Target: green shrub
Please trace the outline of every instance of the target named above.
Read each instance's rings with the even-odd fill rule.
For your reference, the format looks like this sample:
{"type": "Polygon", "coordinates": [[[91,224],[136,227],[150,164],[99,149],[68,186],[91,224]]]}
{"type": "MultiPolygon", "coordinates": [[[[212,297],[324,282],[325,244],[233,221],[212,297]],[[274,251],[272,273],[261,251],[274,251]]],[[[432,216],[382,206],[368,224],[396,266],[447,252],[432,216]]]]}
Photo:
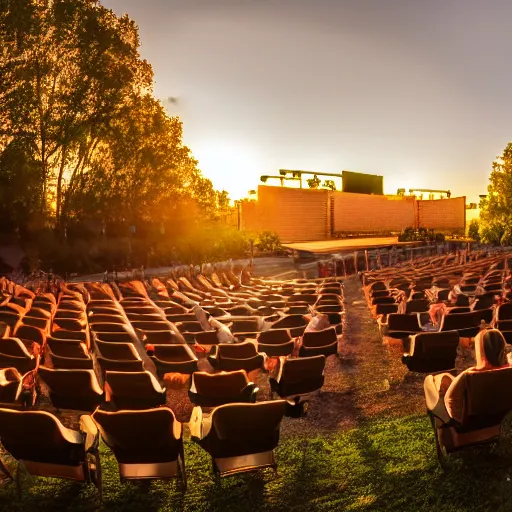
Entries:
{"type": "Polygon", "coordinates": [[[438,232],[436,234],[435,230],[421,227],[417,230],[412,227],[407,227],[399,234],[398,239],[399,242],[409,242],[413,241],[432,242],[445,242],[445,234],[438,232]]]}
{"type": "Polygon", "coordinates": [[[279,237],[276,233],[268,231],[264,231],[259,233],[255,244],[257,249],[262,252],[270,252],[274,253],[282,249],[281,243],[279,237]]]}

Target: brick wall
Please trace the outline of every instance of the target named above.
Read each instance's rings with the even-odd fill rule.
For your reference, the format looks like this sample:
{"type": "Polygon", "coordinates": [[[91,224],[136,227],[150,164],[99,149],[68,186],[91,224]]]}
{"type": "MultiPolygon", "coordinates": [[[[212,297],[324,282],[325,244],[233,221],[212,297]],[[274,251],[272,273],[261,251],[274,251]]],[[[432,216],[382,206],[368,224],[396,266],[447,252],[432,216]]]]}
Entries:
{"type": "Polygon", "coordinates": [[[421,200],[417,201],[419,224],[422,227],[444,231],[465,230],[465,196],[456,198],[433,200],[421,200]]]}
{"type": "Polygon", "coordinates": [[[258,200],[256,208],[248,203],[242,203],[242,225],[244,230],[266,230],[276,232],[280,237],[282,242],[323,240],[329,237],[328,233],[327,218],[328,197],[329,191],[323,190],[300,189],[281,187],[264,186],[260,185],[258,189],[258,200]]]}
{"type": "Polygon", "coordinates": [[[333,232],[360,233],[399,231],[406,227],[415,225],[415,200],[411,197],[368,195],[343,192],[333,192],[332,196],[334,200],[334,213],[333,232]]]}
{"type": "Polygon", "coordinates": [[[266,186],[260,185],[258,189],[258,201],[243,201],[241,208],[241,228],[248,231],[275,231],[280,237],[282,242],[324,240],[331,237],[331,232],[360,233],[370,233],[397,232],[409,226],[419,226],[438,230],[451,231],[464,229],[465,197],[437,200],[417,200],[413,197],[368,195],[324,190],[316,190],[266,186]]]}

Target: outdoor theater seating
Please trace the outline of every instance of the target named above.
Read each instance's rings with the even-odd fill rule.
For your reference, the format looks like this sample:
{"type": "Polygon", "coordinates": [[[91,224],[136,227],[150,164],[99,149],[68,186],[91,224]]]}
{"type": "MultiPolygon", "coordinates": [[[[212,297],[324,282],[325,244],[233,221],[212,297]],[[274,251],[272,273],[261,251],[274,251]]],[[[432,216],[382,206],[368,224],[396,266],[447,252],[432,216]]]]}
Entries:
{"type": "Polygon", "coordinates": [[[58,340],[64,342],[75,343],[80,343],[82,342],[88,344],[88,339],[87,332],[83,331],[69,331],[62,329],[64,330],[58,330],[53,332],[51,336],[46,339],[48,340],[58,340]]]}
{"type": "Polygon", "coordinates": [[[383,335],[395,338],[404,339],[408,338],[409,335],[421,332],[421,328],[417,314],[405,314],[393,313],[388,315],[386,324],[381,324],[381,331],[383,335]]]}
{"type": "Polygon", "coordinates": [[[111,371],[122,372],[143,372],[145,368],[143,362],[138,355],[130,359],[112,359],[108,358],[98,355],[96,359],[102,371],[103,376],[105,376],[107,372],[111,371]]]}
{"type": "Polygon", "coordinates": [[[108,323],[121,324],[126,324],[126,318],[122,315],[120,313],[114,314],[97,313],[93,313],[89,315],[88,322],[93,329],[96,324],[108,323]]]}
{"type": "Polygon", "coordinates": [[[172,373],[191,374],[197,370],[197,363],[198,359],[188,345],[182,344],[164,344],[160,345],[156,344],[153,347],[153,355],[150,356],[154,363],[159,377],[163,378],[166,373],[172,373]]]}
{"type": "Polygon", "coordinates": [[[310,357],[290,358],[280,357],[278,366],[275,371],[275,376],[270,378],[271,391],[288,402],[286,412],[287,416],[297,417],[305,414],[305,405],[307,397],[313,392],[318,390],[323,386],[324,380],[324,371],[326,359],[324,355],[319,355],[310,357]]]}
{"type": "Polygon", "coordinates": [[[23,377],[16,368],[6,368],[0,370],[0,406],[11,408],[19,406],[22,407],[21,394],[23,389],[22,384],[23,377]]]}
{"type": "Polygon", "coordinates": [[[448,371],[455,368],[455,361],[457,354],[457,349],[459,342],[459,335],[457,331],[449,331],[445,332],[427,332],[419,333],[410,337],[410,345],[409,352],[404,354],[401,361],[407,366],[410,371],[422,373],[433,373],[441,371],[448,371]]]}
{"type": "MultiPolygon", "coordinates": [[[[0,437],[3,448],[8,451],[10,455],[23,464],[24,468],[31,474],[46,477],[63,478],[85,483],[93,483],[98,487],[101,502],[102,494],[98,431],[95,425],[84,416],[80,421],[80,432],[65,427],[54,415],[44,411],[17,411],[6,409],[0,409],[0,437]]],[[[20,468],[17,472],[18,487],[21,492],[20,468]]],[[[4,464],[0,462],[2,469],[12,478],[4,464]]]]}
{"type": "Polygon", "coordinates": [[[129,480],[180,478],[182,484],[186,489],[186,477],[181,423],[177,421],[172,410],[166,407],[161,407],[154,409],[131,411],[126,410],[112,411],[96,410],[91,417],[98,426],[105,444],[111,449],[118,463],[120,479],[123,482],[129,480]]]}
{"type": "Polygon", "coordinates": [[[205,408],[210,408],[229,403],[256,402],[256,396],[259,390],[254,383],[249,381],[245,370],[238,370],[230,372],[222,372],[214,374],[210,374],[205,372],[195,372],[192,376],[191,385],[189,391],[189,397],[192,404],[205,408]]]}
{"type": "Polygon", "coordinates": [[[380,304],[395,304],[396,302],[395,298],[391,296],[383,296],[379,297],[372,297],[371,301],[371,305],[374,306],[380,304]]]}
{"type": "Polygon", "coordinates": [[[131,372],[119,371],[107,371],[105,376],[106,402],[114,406],[117,410],[128,409],[147,409],[153,407],[157,407],[165,403],[165,388],[161,387],[157,379],[148,371],[131,372]]]}
{"type": "Polygon", "coordinates": [[[299,356],[304,357],[322,355],[326,357],[330,355],[336,355],[338,350],[338,338],[335,327],[329,327],[319,331],[304,332],[302,339],[302,343],[299,350],[299,356]]]}
{"type": "Polygon", "coordinates": [[[54,369],[93,369],[93,361],[85,349],[84,345],[76,343],[63,343],[60,341],[51,340],[53,341],[47,343],[47,354],[51,360],[54,369]]]}
{"type": "Polygon", "coordinates": [[[374,309],[376,317],[377,316],[381,316],[386,317],[386,318],[383,318],[384,323],[385,322],[388,315],[393,313],[397,313],[398,309],[398,304],[377,304],[374,309]]]}
{"type": "Polygon", "coordinates": [[[283,399],[274,401],[243,404],[237,403],[224,405],[217,407],[208,415],[204,415],[200,407],[194,408],[191,418],[190,427],[193,440],[212,456],[213,470],[215,475],[225,476],[238,473],[258,470],[269,467],[276,470],[277,466],[274,454],[274,450],[278,444],[280,424],[285,411],[286,403],[283,399]]]}
{"type": "Polygon", "coordinates": [[[0,368],[8,368],[13,367],[17,369],[22,375],[32,370],[36,367],[39,357],[40,356],[34,354],[19,338],[0,338],[0,368]]]}
{"type": "Polygon", "coordinates": [[[12,332],[12,329],[13,331],[18,322],[20,318],[19,314],[13,311],[0,311],[0,322],[9,326],[12,332]]]}
{"type": "Polygon", "coordinates": [[[430,301],[426,299],[413,299],[406,302],[406,314],[420,313],[428,311],[430,306],[430,301]]]}
{"type": "MultiPolygon", "coordinates": [[[[444,466],[446,454],[471,446],[494,441],[499,438],[502,421],[507,414],[512,411],[512,394],[502,392],[512,387],[512,368],[507,367],[488,371],[465,372],[462,377],[466,388],[464,408],[464,419],[461,423],[449,417],[445,408],[443,416],[447,416],[450,420],[442,419],[436,407],[427,411],[430,417],[434,429],[437,453],[439,461],[444,466]]],[[[440,403],[439,407],[443,407],[445,403],[440,403]]]]}
{"type": "Polygon", "coordinates": [[[460,337],[474,337],[480,330],[482,321],[486,324],[490,324],[493,318],[493,309],[486,309],[488,310],[471,311],[473,312],[448,315],[444,316],[441,323],[441,331],[448,331],[457,330],[460,337]]]}
{"type": "Polygon", "coordinates": [[[271,329],[285,329],[305,327],[307,326],[308,322],[301,314],[297,314],[295,315],[287,315],[272,323],[271,329]]]}
{"type": "Polygon", "coordinates": [[[217,370],[231,371],[236,370],[244,370],[249,371],[262,368],[265,360],[265,356],[257,351],[255,344],[249,341],[233,344],[222,343],[212,347],[208,360],[213,367],[217,370]]]}
{"type": "Polygon", "coordinates": [[[56,409],[66,409],[92,412],[104,400],[104,393],[100,386],[93,370],[81,369],[53,369],[40,366],[37,375],[49,388],[51,402],[56,409]]]}
{"type": "Polygon", "coordinates": [[[258,352],[263,352],[269,357],[286,356],[292,353],[294,346],[294,342],[288,330],[286,329],[275,329],[273,328],[259,333],[257,337],[258,345],[258,352]]]}
{"type": "Polygon", "coordinates": [[[471,308],[467,307],[452,307],[454,308],[450,308],[447,312],[448,315],[464,313],[468,313],[472,311],[471,308]]]}

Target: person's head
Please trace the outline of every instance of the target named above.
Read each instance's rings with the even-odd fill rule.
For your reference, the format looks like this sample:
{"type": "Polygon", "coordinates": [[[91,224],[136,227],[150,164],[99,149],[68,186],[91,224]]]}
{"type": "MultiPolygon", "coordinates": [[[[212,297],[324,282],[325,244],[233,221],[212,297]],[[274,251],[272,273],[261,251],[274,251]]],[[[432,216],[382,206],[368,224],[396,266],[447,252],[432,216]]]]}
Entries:
{"type": "Polygon", "coordinates": [[[488,329],[480,332],[475,339],[475,352],[478,370],[487,367],[500,367],[507,364],[507,359],[505,351],[506,342],[500,331],[495,329],[488,329]]]}

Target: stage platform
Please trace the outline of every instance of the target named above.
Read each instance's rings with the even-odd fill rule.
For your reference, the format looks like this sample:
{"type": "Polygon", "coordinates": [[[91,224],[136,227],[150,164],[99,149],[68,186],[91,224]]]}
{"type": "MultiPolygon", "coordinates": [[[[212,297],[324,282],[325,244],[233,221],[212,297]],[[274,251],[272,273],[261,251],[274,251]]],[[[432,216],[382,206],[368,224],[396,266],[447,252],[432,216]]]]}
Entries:
{"type": "Polygon", "coordinates": [[[383,248],[394,246],[402,247],[407,246],[414,247],[422,244],[422,242],[398,242],[398,237],[375,237],[371,238],[335,239],[321,241],[303,242],[285,244],[281,244],[286,248],[298,251],[316,254],[330,254],[351,252],[361,250],[383,248]]]}

